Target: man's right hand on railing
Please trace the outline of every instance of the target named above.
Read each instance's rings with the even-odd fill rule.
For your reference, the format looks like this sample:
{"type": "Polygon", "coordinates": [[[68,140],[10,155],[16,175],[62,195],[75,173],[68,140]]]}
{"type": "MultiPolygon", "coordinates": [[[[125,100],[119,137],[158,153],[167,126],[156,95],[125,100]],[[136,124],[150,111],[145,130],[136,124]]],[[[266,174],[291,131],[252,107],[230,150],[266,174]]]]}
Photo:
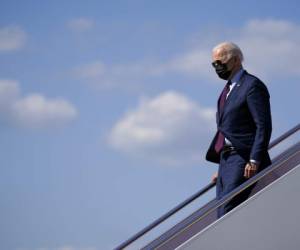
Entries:
{"type": "Polygon", "coordinates": [[[218,172],[215,172],[212,177],[211,180],[212,183],[216,183],[217,181],[218,176],[218,172]]]}

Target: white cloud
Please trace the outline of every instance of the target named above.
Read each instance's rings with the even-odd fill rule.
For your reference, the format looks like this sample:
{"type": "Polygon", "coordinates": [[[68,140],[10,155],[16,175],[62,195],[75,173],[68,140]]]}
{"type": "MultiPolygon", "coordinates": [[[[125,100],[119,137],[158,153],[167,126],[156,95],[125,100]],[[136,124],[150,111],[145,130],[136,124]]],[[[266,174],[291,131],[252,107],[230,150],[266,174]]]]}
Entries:
{"type": "Polygon", "coordinates": [[[20,92],[19,85],[17,81],[6,79],[2,79],[4,80],[0,80],[0,110],[3,110],[7,108],[5,107],[11,106],[18,98],[20,94],[20,92]]]}
{"type": "Polygon", "coordinates": [[[75,67],[72,72],[75,77],[96,85],[101,86],[106,86],[111,87],[116,86],[118,87],[130,84],[140,83],[145,77],[154,76],[160,74],[159,69],[154,67],[150,64],[142,62],[135,64],[121,64],[109,65],[100,60],[97,60],[92,62],[75,67]]]}
{"type": "Polygon", "coordinates": [[[77,115],[76,109],[68,102],[61,98],[52,99],[48,99],[42,95],[38,94],[32,94],[18,100],[13,104],[12,108],[14,120],[19,124],[21,124],[27,127],[38,127],[55,126],[59,126],[74,119],[77,115]]]}
{"type": "Polygon", "coordinates": [[[210,82],[217,79],[211,64],[211,50],[216,44],[225,40],[229,40],[238,44],[244,52],[245,58],[244,66],[250,72],[264,79],[266,78],[270,79],[280,77],[300,77],[300,67],[298,67],[298,58],[300,58],[300,50],[297,48],[300,43],[300,25],[288,21],[272,19],[254,19],[250,20],[240,27],[233,30],[225,27],[221,33],[213,29],[205,33],[205,37],[209,37],[208,42],[201,36],[198,40],[198,44],[194,41],[192,46],[188,49],[175,55],[164,61],[150,61],[142,60],[136,63],[119,64],[109,65],[100,60],[79,66],[75,71],[77,77],[81,78],[89,82],[107,86],[122,86],[126,84],[140,83],[145,79],[151,77],[159,77],[172,74],[180,74],[184,76],[208,80],[202,82],[210,82]]]}
{"type": "Polygon", "coordinates": [[[298,46],[300,43],[300,25],[288,21],[272,19],[253,19],[244,24],[243,26],[234,30],[230,29],[224,31],[218,36],[214,30],[210,31],[212,35],[208,37],[213,37],[210,42],[210,48],[207,43],[203,43],[199,40],[200,45],[193,48],[180,55],[174,57],[164,64],[161,65],[166,73],[177,72],[183,73],[187,76],[200,77],[209,79],[214,76],[210,63],[211,59],[211,50],[216,44],[225,40],[233,41],[240,46],[244,54],[245,58],[244,64],[246,69],[255,74],[263,77],[270,78],[289,76],[300,77],[300,67],[296,67],[300,53],[298,46]]]}
{"type": "Polygon", "coordinates": [[[215,128],[215,109],[202,107],[182,94],[172,91],[168,91],[157,96],[151,99],[143,98],[137,108],[128,112],[123,118],[118,121],[112,129],[109,138],[110,144],[116,149],[132,156],[145,157],[150,160],[157,160],[165,164],[178,165],[184,163],[202,160],[203,156],[203,143],[206,144],[210,138],[212,130],[215,128]]]}
{"type": "Polygon", "coordinates": [[[25,43],[27,35],[26,34],[24,30],[18,26],[12,25],[10,26],[8,26],[0,28],[0,52],[7,52],[17,50],[23,47],[25,43]]]}
{"type": "MultiPolygon", "coordinates": [[[[164,67],[170,71],[178,71],[190,76],[196,76],[208,78],[212,76],[212,71],[210,63],[211,59],[211,49],[218,43],[225,40],[229,40],[238,44],[241,48],[245,57],[244,67],[254,74],[268,78],[272,78],[290,76],[300,77],[300,67],[296,67],[300,53],[298,46],[300,43],[300,25],[285,20],[267,19],[253,19],[244,24],[243,26],[234,30],[229,29],[219,36],[214,36],[211,42],[211,47],[208,47],[207,44],[199,46],[187,51],[182,55],[170,60],[164,67]]],[[[215,34],[214,30],[211,34],[215,34]]]]}
{"type": "Polygon", "coordinates": [[[49,99],[40,94],[32,94],[22,97],[19,85],[17,81],[9,80],[0,80],[0,121],[3,123],[24,127],[35,128],[54,127],[63,125],[75,119],[78,114],[74,106],[67,101],[61,98],[49,99]]]}
{"type": "Polygon", "coordinates": [[[77,67],[74,71],[76,75],[82,78],[91,79],[93,78],[96,79],[104,75],[106,71],[106,67],[103,62],[99,61],[97,61],[84,65],[80,66],[82,67],[77,67]]]}
{"type": "Polygon", "coordinates": [[[260,20],[259,19],[250,21],[240,30],[240,35],[236,37],[236,41],[244,51],[246,59],[245,64],[254,72],[269,78],[280,76],[293,76],[300,77],[300,68],[297,66],[300,55],[299,47],[300,41],[300,26],[289,21],[269,19],[265,20],[260,20]]]}
{"type": "Polygon", "coordinates": [[[91,30],[93,28],[94,24],[93,20],[86,18],[80,17],[82,18],[71,19],[73,20],[68,21],[67,25],[70,30],[77,32],[83,32],[89,30],[91,30]]]}
{"type": "Polygon", "coordinates": [[[176,72],[184,74],[188,76],[195,77],[211,78],[215,76],[212,73],[211,65],[210,60],[211,62],[211,54],[210,49],[204,48],[195,48],[175,57],[166,63],[159,66],[161,69],[167,73],[170,72],[176,72]]]}

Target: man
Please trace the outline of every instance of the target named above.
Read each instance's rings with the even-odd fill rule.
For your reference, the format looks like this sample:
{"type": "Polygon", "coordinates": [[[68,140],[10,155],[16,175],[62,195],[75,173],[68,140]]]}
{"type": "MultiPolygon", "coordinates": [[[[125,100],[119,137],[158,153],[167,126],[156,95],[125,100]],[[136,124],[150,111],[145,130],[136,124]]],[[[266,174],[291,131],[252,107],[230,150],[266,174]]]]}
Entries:
{"type": "MultiPolygon", "coordinates": [[[[217,199],[220,199],[251,177],[272,163],[268,153],[268,145],[270,140],[272,128],[270,105],[269,101],[270,97],[267,88],[261,80],[245,71],[242,66],[243,56],[242,52],[236,44],[229,42],[225,42],[216,46],[212,52],[213,66],[218,76],[222,79],[228,80],[218,100],[218,110],[216,116],[218,130],[207,152],[206,159],[215,163],[219,163],[219,167],[218,172],[213,175],[212,181],[216,183],[216,191],[217,199]]],[[[253,185],[242,192],[218,209],[218,216],[220,217],[248,198],[253,185]]]]}

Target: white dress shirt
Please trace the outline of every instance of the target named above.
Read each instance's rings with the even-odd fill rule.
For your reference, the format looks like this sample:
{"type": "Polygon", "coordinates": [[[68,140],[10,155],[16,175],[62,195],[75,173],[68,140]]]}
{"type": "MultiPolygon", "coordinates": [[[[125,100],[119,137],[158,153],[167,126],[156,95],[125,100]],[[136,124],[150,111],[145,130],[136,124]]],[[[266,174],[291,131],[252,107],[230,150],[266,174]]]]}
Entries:
{"type": "MultiPolygon", "coordinates": [[[[228,87],[230,88],[228,93],[226,97],[226,100],[230,94],[235,86],[236,86],[237,82],[239,81],[242,74],[243,74],[244,70],[242,67],[232,78],[231,81],[231,85],[228,87]]],[[[230,146],[232,146],[232,144],[225,136],[225,145],[230,146]]]]}

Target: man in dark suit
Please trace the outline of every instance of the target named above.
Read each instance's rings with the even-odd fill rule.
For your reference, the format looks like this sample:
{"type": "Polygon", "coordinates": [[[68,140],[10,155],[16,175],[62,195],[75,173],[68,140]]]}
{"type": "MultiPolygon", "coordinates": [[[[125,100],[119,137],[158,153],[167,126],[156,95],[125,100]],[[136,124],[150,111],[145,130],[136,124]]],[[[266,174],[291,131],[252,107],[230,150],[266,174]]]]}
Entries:
{"type": "MultiPolygon", "coordinates": [[[[217,132],[208,150],[206,157],[207,160],[219,164],[218,172],[212,177],[212,181],[216,183],[216,190],[217,199],[220,199],[251,177],[272,163],[268,153],[268,145],[270,140],[272,128],[270,105],[270,96],[267,88],[261,80],[245,71],[242,66],[243,56],[242,52],[236,44],[229,42],[225,42],[216,46],[213,50],[212,56],[213,60],[212,64],[216,72],[221,79],[228,80],[218,100],[218,110],[216,115],[217,125],[217,132]]],[[[253,186],[251,186],[218,209],[218,216],[220,217],[247,199],[253,186]]]]}

